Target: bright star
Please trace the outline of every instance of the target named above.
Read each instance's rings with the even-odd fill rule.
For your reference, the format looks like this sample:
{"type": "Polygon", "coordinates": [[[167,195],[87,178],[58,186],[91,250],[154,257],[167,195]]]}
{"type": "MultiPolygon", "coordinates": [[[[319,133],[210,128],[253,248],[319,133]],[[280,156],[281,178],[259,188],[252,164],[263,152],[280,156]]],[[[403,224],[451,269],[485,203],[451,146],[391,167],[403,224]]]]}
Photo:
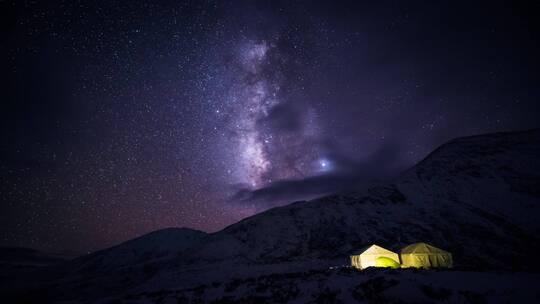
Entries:
{"type": "Polygon", "coordinates": [[[318,163],[320,171],[327,171],[331,170],[331,162],[327,159],[319,159],[318,163]]]}

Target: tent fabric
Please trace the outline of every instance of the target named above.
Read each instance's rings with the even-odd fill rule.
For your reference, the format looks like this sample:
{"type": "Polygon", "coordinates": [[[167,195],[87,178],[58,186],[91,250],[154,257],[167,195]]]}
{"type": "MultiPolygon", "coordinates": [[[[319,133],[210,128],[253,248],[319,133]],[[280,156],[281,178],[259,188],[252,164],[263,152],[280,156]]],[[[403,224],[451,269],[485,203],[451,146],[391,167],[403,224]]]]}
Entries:
{"type": "Polygon", "coordinates": [[[400,264],[396,261],[393,259],[386,257],[381,256],[381,257],[376,258],[375,263],[375,267],[386,267],[394,269],[396,269],[400,268],[400,264]]]}
{"type": "Polygon", "coordinates": [[[359,269],[364,269],[368,267],[377,267],[376,259],[380,257],[384,257],[392,260],[399,264],[399,255],[396,253],[382,247],[373,244],[373,245],[367,247],[362,251],[358,254],[351,256],[351,265],[359,269]]]}
{"type": "Polygon", "coordinates": [[[402,267],[426,268],[436,267],[445,267],[450,268],[453,266],[453,262],[451,253],[428,244],[424,243],[415,243],[417,244],[412,244],[405,247],[400,251],[401,261],[402,267]]]}

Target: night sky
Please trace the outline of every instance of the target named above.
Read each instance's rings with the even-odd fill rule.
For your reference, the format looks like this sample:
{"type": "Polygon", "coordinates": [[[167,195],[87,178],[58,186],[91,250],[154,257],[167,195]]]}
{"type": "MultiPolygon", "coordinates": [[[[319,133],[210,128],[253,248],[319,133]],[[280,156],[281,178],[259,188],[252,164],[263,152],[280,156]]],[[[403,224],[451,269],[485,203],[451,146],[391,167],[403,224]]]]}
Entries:
{"type": "Polygon", "coordinates": [[[378,1],[374,4],[300,1],[65,1],[0,1],[1,160],[0,165],[0,245],[29,247],[47,250],[87,252],[113,245],[144,233],[171,226],[216,231],[254,213],[295,200],[357,188],[369,180],[389,178],[418,161],[443,142],[459,136],[540,127],[539,44],[539,1],[490,2],[378,1]]]}

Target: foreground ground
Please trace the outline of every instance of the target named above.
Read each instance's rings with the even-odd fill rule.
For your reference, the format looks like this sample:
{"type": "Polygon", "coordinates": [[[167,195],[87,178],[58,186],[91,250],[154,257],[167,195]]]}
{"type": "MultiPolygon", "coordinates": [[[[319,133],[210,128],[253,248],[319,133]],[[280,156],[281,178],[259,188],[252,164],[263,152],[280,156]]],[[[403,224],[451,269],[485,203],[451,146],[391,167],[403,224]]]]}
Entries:
{"type": "Polygon", "coordinates": [[[100,303],[365,303],[540,303],[540,274],[501,272],[474,272],[455,270],[425,270],[403,269],[399,270],[369,269],[361,272],[349,267],[316,271],[274,274],[242,279],[234,279],[224,282],[216,282],[187,289],[166,289],[149,292],[142,292],[127,294],[121,297],[103,299],[100,303]]]}

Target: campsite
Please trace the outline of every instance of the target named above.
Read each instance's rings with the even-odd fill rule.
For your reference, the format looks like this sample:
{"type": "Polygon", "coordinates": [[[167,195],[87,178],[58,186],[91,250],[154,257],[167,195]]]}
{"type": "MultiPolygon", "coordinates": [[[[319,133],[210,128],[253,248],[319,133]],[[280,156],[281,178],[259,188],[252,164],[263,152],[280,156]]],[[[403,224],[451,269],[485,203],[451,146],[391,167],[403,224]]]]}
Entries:
{"type": "Polygon", "coordinates": [[[452,268],[453,262],[451,253],[425,243],[416,243],[406,246],[400,250],[399,254],[384,248],[377,245],[370,245],[360,250],[357,254],[351,255],[351,265],[359,269],[365,269],[369,267],[379,267],[383,268],[388,267],[393,269],[414,267],[415,268],[452,268]]]}

